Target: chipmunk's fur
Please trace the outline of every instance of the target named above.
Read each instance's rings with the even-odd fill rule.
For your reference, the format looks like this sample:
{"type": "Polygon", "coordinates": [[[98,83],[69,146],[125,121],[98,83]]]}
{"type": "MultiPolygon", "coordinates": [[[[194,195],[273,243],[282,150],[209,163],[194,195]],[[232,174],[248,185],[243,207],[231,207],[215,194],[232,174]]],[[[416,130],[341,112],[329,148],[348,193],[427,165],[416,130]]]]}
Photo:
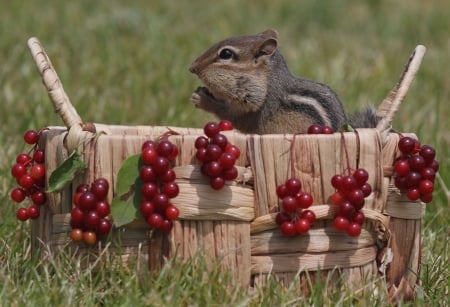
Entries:
{"type": "MultiPolygon", "coordinates": [[[[342,104],[335,92],[326,85],[292,75],[278,49],[277,33],[273,30],[267,30],[258,34],[232,37],[219,42],[207,50],[191,64],[190,71],[198,76],[206,87],[199,87],[192,95],[191,100],[196,107],[203,109],[214,114],[220,118],[230,120],[237,129],[244,133],[268,134],[275,133],[305,133],[310,125],[315,124],[331,126],[336,132],[342,125],[347,124],[347,118],[342,104]]],[[[350,123],[353,127],[371,127],[375,125],[377,120],[375,113],[370,108],[353,116],[350,123]]]]}

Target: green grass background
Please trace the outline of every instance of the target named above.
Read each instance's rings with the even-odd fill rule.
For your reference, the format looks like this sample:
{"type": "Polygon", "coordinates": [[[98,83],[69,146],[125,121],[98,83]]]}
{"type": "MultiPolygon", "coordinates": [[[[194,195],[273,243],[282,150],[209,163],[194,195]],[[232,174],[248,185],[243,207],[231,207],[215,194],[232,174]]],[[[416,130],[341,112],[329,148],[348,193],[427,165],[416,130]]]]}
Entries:
{"type": "MultiPolygon", "coordinates": [[[[229,277],[216,271],[205,275],[201,260],[186,264],[171,263],[158,275],[145,278],[130,268],[103,269],[100,275],[78,269],[76,261],[63,256],[44,262],[31,258],[29,248],[29,225],[17,222],[14,216],[17,206],[9,200],[9,192],[13,185],[9,170],[15,155],[23,150],[22,134],[27,129],[62,124],[52,107],[25,43],[33,35],[41,40],[55,67],[70,98],[84,121],[111,124],[166,125],[200,127],[210,116],[194,108],[189,101],[190,94],[200,82],[186,70],[193,59],[213,43],[230,35],[255,33],[271,27],[278,30],[280,47],[293,73],[329,84],[340,96],[349,112],[368,105],[378,105],[397,80],[409,55],[418,43],[428,48],[422,67],[392,125],[396,130],[416,133],[422,142],[435,146],[441,164],[440,173],[445,183],[450,179],[449,157],[450,95],[450,1],[375,1],[284,1],[244,1],[230,0],[223,3],[207,1],[43,1],[1,1],[0,28],[0,303],[7,305],[124,305],[139,304],[156,305],[169,303],[191,305],[342,305],[388,304],[382,285],[361,295],[361,289],[340,289],[329,292],[322,291],[322,285],[312,285],[313,293],[309,298],[297,296],[294,291],[281,289],[273,283],[251,295],[237,288],[229,277]]],[[[448,304],[449,282],[448,254],[449,232],[449,196],[444,185],[437,184],[434,202],[428,205],[424,223],[424,256],[417,301],[411,304],[448,304]]]]}

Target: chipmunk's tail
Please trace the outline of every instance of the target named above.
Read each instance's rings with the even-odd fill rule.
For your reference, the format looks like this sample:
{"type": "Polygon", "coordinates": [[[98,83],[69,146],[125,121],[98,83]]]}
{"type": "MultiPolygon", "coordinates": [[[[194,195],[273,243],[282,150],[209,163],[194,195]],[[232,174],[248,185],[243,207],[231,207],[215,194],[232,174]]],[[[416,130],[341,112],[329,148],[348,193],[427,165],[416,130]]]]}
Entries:
{"type": "Polygon", "coordinates": [[[381,119],[381,117],[377,116],[377,110],[373,107],[369,107],[361,110],[359,110],[350,115],[349,119],[349,123],[351,127],[356,128],[373,128],[377,127],[378,124],[381,119]]]}

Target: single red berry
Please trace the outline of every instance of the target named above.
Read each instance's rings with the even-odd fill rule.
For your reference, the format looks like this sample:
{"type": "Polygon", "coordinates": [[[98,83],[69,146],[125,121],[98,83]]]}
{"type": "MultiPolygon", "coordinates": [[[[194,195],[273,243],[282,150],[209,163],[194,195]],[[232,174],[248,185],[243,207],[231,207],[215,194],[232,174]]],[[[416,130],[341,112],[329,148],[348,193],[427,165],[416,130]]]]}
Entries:
{"type": "Polygon", "coordinates": [[[153,199],[154,205],[155,203],[155,207],[158,211],[162,212],[166,209],[169,204],[169,199],[167,195],[162,193],[157,193],[153,199]]]}
{"type": "Polygon", "coordinates": [[[420,173],[422,178],[423,179],[427,179],[433,181],[435,180],[435,177],[436,173],[433,168],[429,167],[424,167],[420,173]]]}
{"type": "Polygon", "coordinates": [[[19,178],[27,173],[27,167],[24,165],[20,163],[16,163],[12,166],[11,170],[11,174],[14,178],[19,179],[19,178]]]}
{"type": "Polygon", "coordinates": [[[399,140],[398,145],[399,149],[403,154],[407,155],[412,154],[415,148],[416,141],[413,138],[409,137],[403,137],[399,140]]]}
{"type": "Polygon", "coordinates": [[[73,242],[81,242],[83,239],[83,231],[79,228],[73,228],[70,233],[70,237],[73,242]]]}
{"type": "Polygon", "coordinates": [[[75,192],[77,193],[81,192],[82,193],[88,192],[89,190],[90,189],[88,184],[82,184],[78,185],[75,192]]]}
{"type": "Polygon", "coordinates": [[[338,190],[340,190],[342,189],[341,185],[342,185],[343,176],[339,174],[335,174],[331,179],[331,183],[334,188],[338,190]]]}
{"type": "Polygon", "coordinates": [[[353,178],[355,179],[358,184],[359,188],[360,187],[368,181],[369,176],[368,172],[364,169],[363,168],[359,168],[355,170],[353,174],[353,178]]]}
{"type": "Polygon", "coordinates": [[[439,168],[439,162],[436,160],[434,160],[427,165],[427,166],[431,168],[436,172],[438,172],[439,168]]]}
{"type": "Polygon", "coordinates": [[[301,216],[301,218],[304,218],[308,220],[310,224],[314,223],[316,219],[316,216],[314,212],[310,210],[303,210],[301,216]]]}
{"type": "Polygon", "coordinates": [[[25,190],[21,188],[15,188],[11,191],[10,195],[11,199],[16,202],[19,203],[23,201],[26,198],[27,194],[25,190]]]}
{"type": "Polygon", "coordinates": [[[38,218],[40,214],[40,210],[38,206],[33,204],[27,208],[27,214],[30,219],[36,219],[38,218]]]}
{"type": "Polygon", "coordinates": [[[44,192],[40,190],[35,190],[30,196],[31,199],[34,204],[39,205],[43,205],[46,201],[46,196],[45,192],[44,192]]]}
{"type": "Polygon", "coordinates": [[[222,154],[223,152],[221,148],[218,145],[214,144],[209,144],[206,148],[206,161],[211,161],[218,160],[222,154]]]}
{"type": "Polygon", "coordinates": [[[316,124],[312,124],[312,125],[308,127],[307,132],[307,134],[322,134],[323,132],[323,127],[320,125],[316,124]]]}
{"type": "Polygon", "coordinates": [[[91,186],[90,190],[95,196],[97,200],[103,200],[107,197],[108,193],[108,186],[100,182],[94,182],[91,186]]]}
{"type": "Polygon", "coordinates": [[[233,125],[231,121],[227,120],[220,120],[219,125],[219,129],[222,131],[228,131],[233,130],[233,125]]]}
{"type": "Polygon", "coordinates": [[[350,224],[349,220],[345,217],[341,216],[336,216],[333,223],[335,228],[336,229],[340,231],[346,231],[350,224]]]}
{"type": "Polygon", "coordinates": [[[93,183],[93,185],[100,184],[106,186],[106,189],[109,189],[109,183],[107,179],[102,177],[95,179],[93,183]]]}
{"type": "Polygon", "coordinates": [[[410,157],[408,161],[410,165],[411,170],[419,172],[425,167],[425,161],[423,157],[419,155],[414,155],[410,157]]]}
{"type": "Polygon", "coordinates": [[[207,136],[211,138],[213,137],[220,132],[220,130],[219,125],[215,122],[208,122],[204,127],[204,132],[206,135],[207,136]]]}
{"type": "Polygon", "coordinates": [[[299,218],[295,224],[295,228],[297,232],[297,233],[302,234],[306,233],[309,231],[310,227],[310,223],[308,219],[304,218],[299,218]]]}
{"type": "Polygon", "coordinates": [[[361,225],[355,222],[351,222],[353,223],[350,223],[346,230],[348,235],[351,237],[356,237],[360,235],[361,231],[361,225]]]}
{"type": "Polygon", "coordinates": [[[219,146],[222,150],[225,150],[228,143],[228,140],[226,136],[220,133],[219,133],[215,135],[211,138],[211,144],[215,144],[219,146]]]}
{"type": "Polygon", "coordinates": [[[97,202],[94,209],[97,214],[102,218],[103,218],[109,215],[110,213],[110,207],[109,203],[105,200],[102,200],[97,202]]]}
{"type": "Polygon", "coordinates": [[[406,190],[408,187],[408,185],[406,181],[406,176],[396,176],[394,180],[394,183],[397,188],[402,191],[406,190]]]}
{"type": "Polygon", "coordinates": [[[158,156],[155,160],[153,166],[155,171],[158,175],[162,174],[167,171],[170,167],[170,162],[167,157],[158,156]]]}
{"type": "Polygon", "coordinates": [[[75,207],[74,209],[73,207],[70,213],[71,215],[71,220],[76,223],[79,224],[81,224],[82,223],[84,218],[84,214],[82,210],[79,208],[75,207]]]}
{"type": "Polygon", "coordinates": [[[163,193],[167,195],[167,197],[172,198],[178,196],[179,192],[179,188],[178,184],[173,181],[169,182],[168,182],[163,185],[163,193]]]}
{"type": "Polygon", "coordinates": [[[365,219],[365,215],[361,211],[357,211],[352,218],[352,220],[353,222],[358,224],[361,225],[364,223],[365,219]]]}
{"type": "Polygon", "coordinates": [[[158,192],[158,186],[153,182],[145,182],[144,184],[143,182],[141,189],[141,193],[144,198],[148,200],[152,200],[158,192]]]}
{"type": "Polygon", "coordinates": [[[405,176],[409,173],[410,169],[410,165],[408,160],[406,159],[400,159],[396,161],[394,165],[394,170],[398,176],[405,176]]]}
{"type": "Polygon", "coordinates": [[[420,156],[422,156],[427,164],[432,162],[435,158],[436,153],[433,147],[432,147],[428,145],[423,145],[420,150],[419,153],[420,156]]]}
{"type": "Polygon", "coordinates": [[[348,219],[351,219],[354,215],[356,211],[354,206],[348,201],[345,201],[339,205],[338,214],[338,216],[342,216],[348,219]]]}
{"type": "Polygon", "coordinates": [[[290,217],[288,213],[286,212],[278,212],[275,219],[275,220],[278,225],[284,224],[283,223],[290,220],[290,217]]]}
{"type": "Polygon", "coordinates": [[[231,167],[233,168],[225,169],[224,170],[223,169],[221,177],[222,176],[224,180],[235,180],[238,176],[238,171],[236,167],[231,167]]]}
{"type": "Polygon", "coordinates": [[[97,233],[99,236],[103,236],[108,234],[111,231],[112,227],[112,222],[108,220],[103,218],[98,222],[97,229],[97,233]]]}
{"type": "Polygon", "coordinates": [[[143,182],[151,182],[156,180],[157,176],[155,171],[154,170],[153,166],[148,165],[144,165],[140,168],[139,175],[143,182]]]}
{"type": "Polygon", "coordinates": [[[431,180],[423,179],[422,179],[419,184],[419,190],[421,195],[432,193],[434,189],[434,184],[431,180]]]}
{"type": "Polygon", "coordinates": [[[162,215],[161,215],[157,213],[153,213],[148,216],[147,221],[151,228],[154,229],[158,229],[161,225],[164,219],[163,219],[162,215]]]}
{"type": "Polygon", "coordinates": [[[162,232],[167,233],[168,233],[172,230],[173,226],[173,222],[171,220],[165,219],[164,219],[161,224],[159,228],[162,232]]]}
{"type": "Polygon", "coordinates": [[[33,130],[29,130],[25,132],[23,137],[25,142],[32,145],[37,143],[39,139],[39,134],[37,131],[33,130]]]}
{"type": "Polygon", "coordinates": [[[28,220],[29,216],[28,217],[28,212],[27,208],[24,208],[23,207],[19,208],[16,212],[16,215],[17,219],[21,221],[25,221],[28,220]]]}
{"type": "Polygon", "coordinates": [[[414,187],[418,187],[419,184],[422,178],[421,177],[420,173],[412,171],[406,176],[406,183],[408,188],[414,187]]]}
{"type": "Polygon", "coordinates": [[[86,213],[85,213],[83,218],[83,222],[85,226],[88,230],[95,230],[101,218],[100,217],[97,213],[96,211],[90,211],[86,213]]]}
{"type": "Polygon", "coordinates": [[[148,140],[144,142],[141,147],[141,151],[145,151],[143,150],[149,148],[156,149],[157,147],[159,145],[155,142],[151,140],[148,140]]]}
{"type": "Polygon", "coordinates": [[[199,161],[204,162],[206,162],[207,159],[206,154],[207,153],[206,146],[205,148],[201,148],[197,149],[196,153],[196,157],[199,161]]]}
{"type": "Polygon", "coordinates": [[[329,126],[326,126],[326,125],[322,127],[322,133],[325,134],[333,134],[334,132],[333,128],[329,126]]]}
{"type": "Polygon", "coordinates": [[[206,148],[209,143],[209,139],[204,136],[200,136],[196,138],[195,143],[195,148],[198,149],[202,148],[206,148]]]}
{"type": "Polygon", "coordinates": [[[157,147],[157,151],[158,155],[165,157],[169,157],[169,155],[171,155],[174,146],[171,142],[167,140],[160,141],[157,147]]]}
{"type": "Polygon", "coordinates": [[[208,176],[212,177],[216,177],[220,176],[222,172],[222,168],[221,164],[217,161],[212,161],[208,162],[206,171],[207,171],[208,176]]]}
{"type": "Polygon", "coordinates": [[[295,197],[291,196],[287,196],[283,198],[282,203],[282,207],[285,212],[287,212],[291,213],[297,210],[297,201],[295,197]]]}
{"type": "Polygon", "coordinates": [[[169,168],[166,171],[160,174],[159,174],[158,178],[162,183],[166,183],[174,181],[176,178],[176,174],[174,170],[175,169],[169,168]]]}
{"type": "Polygon", "coordinates": [[[94,209],[94,208],[96,204],[97,200],[94,194],[90,192],[85,192],[79,196],[78,203],[79,203],[79,207],[81,210],[86,212],[90,210],[94,209]]]}
{"type": "Polygon", "coordinates": [[[427,193],[429,194],[425,194],[421,195],[420,200],[425,203],[430,203],[432,201],[433,197],[432,193],[427,193]]]}
{"type": "Polygon", "coordinates": [[[313,198],[311,194],[306,192],[301,192],[295,196],[296,202],[298,207],[301,208],[305,209],[310,207],[311,206],[313,202],[313,198]]]}
{"type": "Polygon", "coordinates": [[[165,214],[166,218],[170,220],[174,220],[178,218],[179,214],[180,213],[178,208],[175,206],[171,204],[165,209],[165,214]]]}
{"type": "Polygon", "coordinates": [[[147,218],[150,214],[154,213],[156,208],[154,203],[151,201],[145,200],[141,200],[140,204],[140,208],[139,208],[142,215],[147,218]]]}
{"type": "Polygon", "coordinates": [[[178,147],[174,144],[173,143],[172,151],[167,158],[171,161],[172,161],[178,156],[179,152],[179,151],[178,147]]]}
{"type": "Polygon", "coordinates": [[[289,194],[289,195],[293,196],[300,192],[301,188],[301,181],[295,178],[291,178],[286,181],[285,185],[289,194]]]}
{"type": "Polygon", "coordinates": [[[35,183],[35,181],[31,175],[27,174],[25,174],[21,176],[18,181],[19,185],[25,189],[29,189],[33,187],[35,183]]]}
{"type": "Polygon", "coordinates": [[[156,160],[158,156],[157,148],[147,147],[142,150],[141,157],[144,164],[148,165],[152,165],[156,160]]]}
{"type": "Polygon", "coordinates": [[[346,201],[346,197],[344,193],[338,190],[339,191],[334,192],[331,197],[331,202],[336,205],[339,205],[345,201],[346,201]]]}
{"type": "Polygon", "coordinates": [[[344,176],[342,179],[341,187],[343,192],[349,192],[357,188],[358,188],[358,184],[354,177],[352,176],[344,176]]]}
{"type": "Polygon", "coordinates": [[[296,235],[297,233],[296,228],[294,223],[290,221],[286,221],[282,223],[280,227],[282,234],[287,237],[291,237],[296,235]]]}
{"type": "Polygon", "coordinates": [[[278,197],[278,198],[283,199],[284,197],[289,195],[287,188],[285,184],[280,184],[282,185],[277,186],[276,193],[278,197]]]}
{"type": "Polygon", "coordinates": [[[370,184],[369,183],[365,183],[365,184],[360,187],[360,188],[363,193],[364,197],[368,197],[372,192],[372,189],[370,184]]]}
{"type": "Polygon", "coordinates": [[[210,181],[210,185],[213,189],[218,190],[222,188],[225,184],[225,181],[223,177],[219,176],[220,177],[211,178],[210,181]]]}
{"type": "Polygon", "coordinates": [[[227,152],[223,152],[219,159],[220,160],[218,160],[223,169],[229,169],[233,167],[235,165],[236,159],[233,154],[227,152]]]}
{"type": "Polygon", "coordinates": [[[351,203],[354,206],[358,208],[361,207],[364,203],[364,194],[362,190],[360,189],[354,189],[347,193],[347,198],[351,203]]]}
{"type": "Polygon", "coordinates": [[[234,155],[237,160],[240,156],[240,150],[236,145],[228,144],[225,150],[225,151],[234,155]]]}
{"type": "Polygon", "coordinates": [[[43,149],[36,149],[33,154],[33,155],[32,159],[37,163],[44,163],[45,161],[45,154],[43,149]]]}
{"type": "Polygon", "coordinates": [[[27,166],[32,160],[31,156],[29,154],[23,153],[21,153],[17,155],[16,160],[17,163],[22,164],[25,166],[27,166]]]}
{"type": "Polygon", "coordinates": [[[409,188],[406,193],[407,198],[413,201],[418,200],[420,198],[421,194],[418,188],[409,188]]]}

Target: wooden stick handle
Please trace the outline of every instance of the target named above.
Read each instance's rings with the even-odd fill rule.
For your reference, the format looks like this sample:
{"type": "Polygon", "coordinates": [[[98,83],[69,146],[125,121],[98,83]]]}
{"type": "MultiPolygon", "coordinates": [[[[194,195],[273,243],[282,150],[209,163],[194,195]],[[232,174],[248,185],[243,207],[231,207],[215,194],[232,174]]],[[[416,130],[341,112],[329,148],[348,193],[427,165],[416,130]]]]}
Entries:
{"type": "Polygon", "coordinates": [[[71,103],[53,66],[49,58],[45,52],[41,44],[37,38],[33,37],[28,40],[28,44],[33,58],[41,76],[43,82],[48,92],[49,97],[52,102],[55,109],[55,112],[59,114],[67,128],[78,127],[81,129],[82,120],[71,103]]]}

